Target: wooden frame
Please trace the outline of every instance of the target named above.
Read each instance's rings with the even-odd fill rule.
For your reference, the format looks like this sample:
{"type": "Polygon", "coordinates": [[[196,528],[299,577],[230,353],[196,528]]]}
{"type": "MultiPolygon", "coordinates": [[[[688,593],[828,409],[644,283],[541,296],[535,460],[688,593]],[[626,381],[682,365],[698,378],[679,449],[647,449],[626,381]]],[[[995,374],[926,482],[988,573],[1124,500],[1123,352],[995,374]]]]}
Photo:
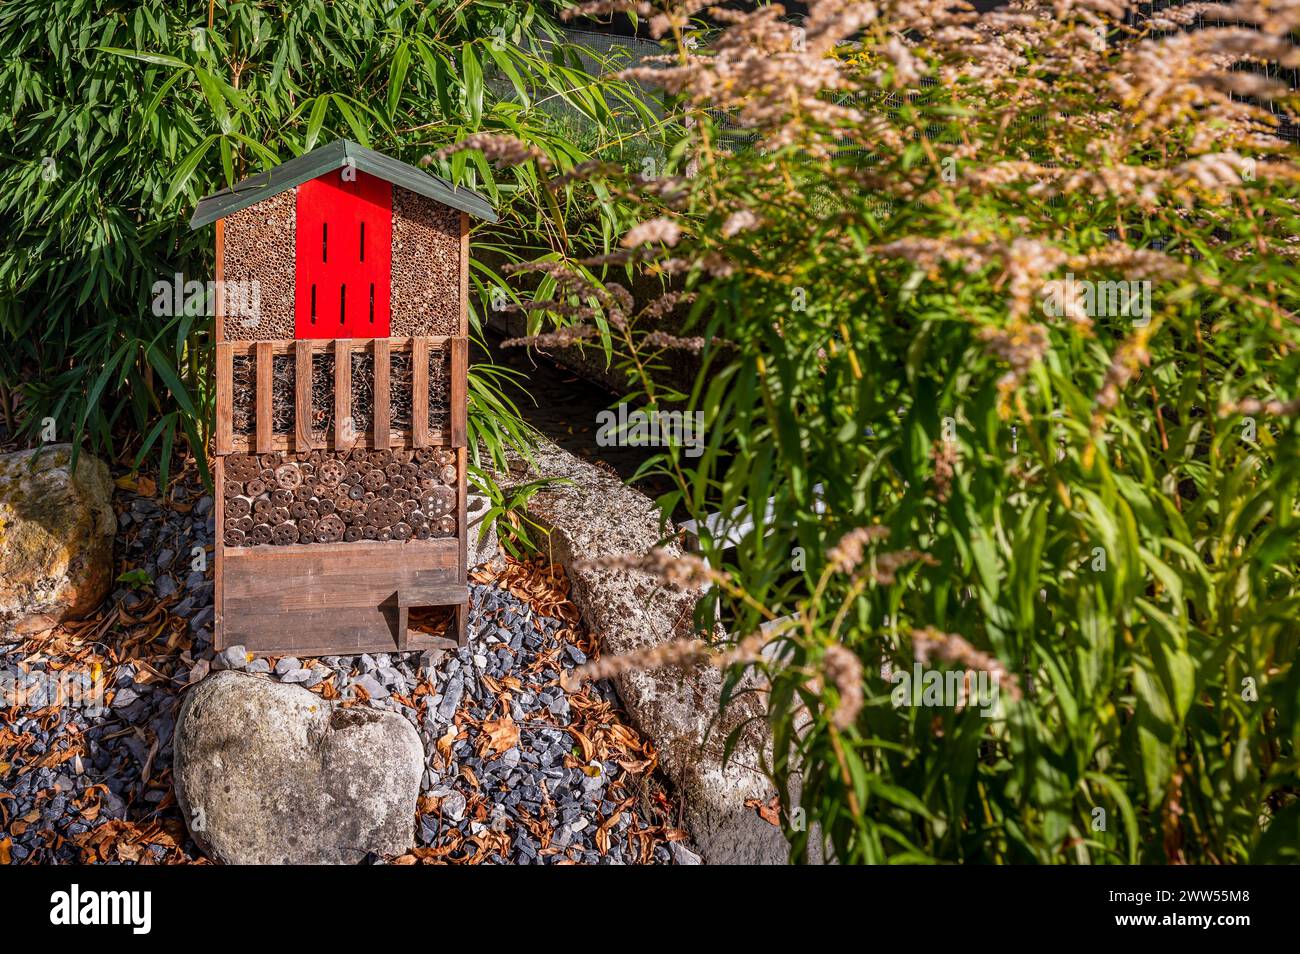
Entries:
{"type": "Polygon", "coordinates": [[[418,338],[285,340],[220,342],[216,350],[217,403],[216,454],[263,453],[294,450],[447,446],[464,447],[466,438],[468,338],[438,336],[418,338]],[[351,354],[369,347],[375,359],[374,412],[371,430],[361,434],[346,424],[351,414],[351,354]],[[310,426],[302,427],[313,413],[312,355],[333,351],[334,357],[334,433],[317,441],[310,426]],[[428,355],[431,349],[450,345],[451,418],[447,430],[428,426],[428,355]],[[254,436],[233,433],[232,369],[235,356],[252,357],[256,363],[256,383],[253,398],[257,422],[254,436]],[[271,425],[273,405],[271,370],[274,356],[295,354],[295,432],[275,432],[271,425]],[[391,397],[389,370],[392,354],[412,354],[412,426],[409,430],[391,428],[388,415],[391,397]]]}
{"type": "MultiPolygon", "coordinates": [[[[468,585],[466,512],[469,215],[460,213],[459,272],[459,326],[457,335],[397,338],[226,340],[222,295],[216,296],[216,417],[213,435],[216,537],[214,575],[214,649],[243,644],[254,655],[347,655],[364,652],[409,651],[466,644],[468,585]],[[457,535],[424,540],[370,541],[231,547],[224,543],[226,458],[233,454],[318,451],[327,455],[357,449],[391,450],[453,447],[458,471],[456,494],[457,535]],[[352,353],[368,350],[375,356],[372,424],[361,433],[352,420],[352,353]],[[294,354],[293,397],[294,425],[291,434],[273,431],[273,364],[276,356],[294,354]],[[329,352],[334,354],[333,427],[327,434],[314,430],[313,356],[329,352]],[[390,426],[391,355],[411,354],[411,417],[409,430],[390,426]],[[451,412],[445,426],[429,420],[429,356],[432,349],[447,349],[451,412]],[[233,366],[240,355],[255,361],[250,434],[234,434],[233,366]],[[454,614],[453,639],[409,631],[410,608],[419,606],[451,606],[454,614]]],[[[216,219],[216,281],[225,280],[224,219],[216,219]]]]}

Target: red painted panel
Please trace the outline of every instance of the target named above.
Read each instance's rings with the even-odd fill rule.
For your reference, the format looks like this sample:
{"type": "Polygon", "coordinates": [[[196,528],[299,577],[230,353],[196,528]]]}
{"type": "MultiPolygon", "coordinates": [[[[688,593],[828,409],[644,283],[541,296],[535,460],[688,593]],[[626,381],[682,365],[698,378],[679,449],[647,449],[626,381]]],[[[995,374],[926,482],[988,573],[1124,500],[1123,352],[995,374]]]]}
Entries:
{"type": "Polygon", "coordinates": [[[392,184],[357,169],[340,169],[299,185],[297,193],[295,326],[297,339],[361,338],[388,337],[390,329],[391,236],[392,184]]]}

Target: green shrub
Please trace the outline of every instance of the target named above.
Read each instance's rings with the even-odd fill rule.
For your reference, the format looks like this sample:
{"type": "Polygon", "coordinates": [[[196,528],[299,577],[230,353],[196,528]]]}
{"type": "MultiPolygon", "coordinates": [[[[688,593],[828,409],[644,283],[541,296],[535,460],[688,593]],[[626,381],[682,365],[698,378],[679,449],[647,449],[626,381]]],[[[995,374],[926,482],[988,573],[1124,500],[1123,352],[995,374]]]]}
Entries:
{"type": "MultiPolygon", "coordinates": [[[[558,34],[543,4],[390,3],[361,0],[260,3],[145,0],[108,5],[69,0],[14,0],[0,7],[0,126],[8,143],[0,176],[0,215],[9,225],[0,265],[0,389],[21,392],[23,436],[40,439],[45,419],[54,418],[56,435],[111,452],[161,450],[164,468],[179,434],[202,463],[213,410],[208,368],[211,321],[202,315],[157,318],[150,311],[152,284],[175,273],[203,281],[211,276],[212,230],[189,231],[186,223],[198,197],[343,135],[414,163],[438,147],[485,129],[506,129],[538,146],[566,167],[617,136],[628,118],[645,118],[644,107],[618,83],[595,87],[575,48],[558,34]],[[581,146],[567,138],[577,116],[584,122],[581,146]]],[[[558,243],[556,213],[536,202],[527,175],[499,181],[485,162],[459,153],[436,170],[483,190],[498,204],[504,224],[474,238],[482,249],[529,257],[558,243]]],[[[499,462],[503,447],[523,444],[528,433],[504,392],[508,371],[476,363],[471,378],[471,430],[499,462]]],[[[504,286],[491,268],[474,261],[474,330],[491,286],[504,286]]]]}
{"type": "MultiPolygon", "coordinates": [[[[937,4],[824,2],[799,31],[768,8],[736,18],[707,46],[687,47],[682,16],[653,21],[678,47],[672,62],[633,74],[668,88],[695,117],[666,207],[667,180],[655,182],[619,263],[679,276],[696,296],[685,337],[641,334],[629,306],[608,291],[599,310],[630,374],[653,401],[655,354],[684,344],[702,349],[703,369],[683,408],[705,415],[704,455],[666,454],[660,466],[679,481],[664,513],[738,512],[755,525],[736,545],[704,535],[719,599],[700,602],[739,637],[781,616],[762,658],[752,637],[742,648],[768,679],[767,705],[793,857],[803,858],[816,829],[842,862],[1225,862],[1295,858],[1300,611],[1297,483],[1300,477],[1296,147],[1272,135],[1273,113],[1252,103],[1288,94],[1274,82],[1235,63],[1296,65],[1294,12],[1257,25],[1184,31],[1176,10],[1129,27],[1109,13],[1129,5],[1024,3],[1016,14],[976,16],[937,4]],[[998,705],[902,705],[899,677],[926,671],[998,674],[998,705]],[[753,148],[727,150],[712,116],[722,113],[752,128],[753,148]],[[1051,297],[1066,288],[1097,293],[1091,305],[1051,297]]],[[[579,272],[611,260],[572,262],[574,296],[550,313],[568,342],[598,335],[579,272]]]]}

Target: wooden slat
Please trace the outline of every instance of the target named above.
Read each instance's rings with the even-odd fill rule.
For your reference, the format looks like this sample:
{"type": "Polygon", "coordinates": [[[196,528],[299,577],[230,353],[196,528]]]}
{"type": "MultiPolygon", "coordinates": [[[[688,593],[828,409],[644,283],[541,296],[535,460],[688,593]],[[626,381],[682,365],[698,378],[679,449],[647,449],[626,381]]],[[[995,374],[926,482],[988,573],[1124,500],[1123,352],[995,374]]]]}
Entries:
{"type": "MultiPolygon", "coordinates": [[[[235,355],[253,354],[257,346],[264,343],[271,346],[273,354],[281,355],[295,353],[299,343],[306,343],[313,352],[323,352],[332,349],[334,342],[340,339],[272,339],[267,341],[237,340],[228,342],[235,355]]],[[[390,353],[401,353],[411,351],[418,339],[413,337],[384,338],[382,339],[352,339],[356,340],[387,340],[390,353]]],[[[457,336],[430,336],[423,339],[427,347],[439,348],[457,336]]]]}
{"type": "Polygon", "coordinates": [[[459,297],[460,312],[459,319],[459,335],[468,336],[468,304],[469,270],[470,222],[469,213],[462,212],[460,226],[459,297]]]}
{"type": "Polygon", "coordinates": [[[468,338],[460,337],[451,341],[450,397],[451,423],[451,447],[465,447],[466,441],[468,338]]]}
{"type": "MultiPolygon", "coordinates": [[[[468,603],[469,597],[467,585],[440,583],[436,584],[418,583],[398,589],[398,618],[397,641],[399,651],[409,650],[410,635],[409,620],[411,607],[455,606],[457,611],[454,615],[454,620],[458,622],[461,608],[468,603]]],[[[459,632],[457,638],[444,640],[450,649],[459,645],[459,632]]]]}
{"type": "Polygon", "coordinates": [[[417,448],[428,446],[428,339],[418,338],[413,341],[411,353],[412,371],[411,438],[413,446],[417,448]]]}
{"type": "Polygon", "coordinates": [[[233,353],[228,343],[218,342],[216,346],[216,427],[214,441],[214,453],[219,456],[232,453],[232,375],[233,353]]]}
{"type": "Polygon", "coordinates": [[[350,427],[351,411],[351,339],[336,339],[334,343],[335,364],[334,425],[335,432],[334,439],[335,448],[339,450],[348,449],[352,439],[356,436],[354,427],[350,427]]]}
{"type": "Polygon", "coordinates": [[[421,607],[446,606],[469,602],[468,585],[452,583],[417,583],[409,586],[400,588],[397,592],[398,605],[404,607],[416,606],[421,607]]]}
{"type": "Polygon", "coordinates": [[[268,342],[257,342],[256,352],[256,444],[258,453],[269,453],[272,449],[272,351],[268,342]]]}
{"type": "Polygon", "coordinates": [[[225,456],[217,455],[213,470],[216,491],[214,495],[214,526],[216,530],[212,555],[213,565],[213,596],[214,608],[213,631],[213,645],[217,653],[225,649],[223,618],[224,599],[223,588],[223,552],[225,548],[223,540],[225,512],[223,487],[225,479],[224,468],[225,456]]]}
{"type": "Polygon", "coordinates": [[[224,293],[222,289],[222,283],[224,279],[224,219],[218,219],[215,228],[215,279],[218,292],[216,296],[215,313],[215,323],[216,341],[221,342],[225,340],[224,311],[224,293]]]}
{"type": "MultiPolygon", "coordinates": [[[[375,449],[371,432],[356,436],[352,441],[343,445],[337,445],[332,437],[320,446],[344,449],[375,449]]],[[[231,453],[249,453],[256,452],[256,439],[245,435],[232,435],[231,453]]],[[[274,434],[271,443],[271,451],[295,451],[295,442],[294,435],[274,434]]],[[[390,448],[410,446],[410,432],[404,429],[390,429],[390,448]]],[[[437,429],[430,429],[428,439],[428,446],[452,446],[450,442],[450,432],[437,429]]]]}
{"type": "Polygon", "coordinates": [[[381,562],[386,556],[401,560],[409,559],[420,566],[454,568],[456,564],[457,539],[449,537],[438,537],[424,540],[412,539],[404,541],[364,541],[227,548],[227,558],[232,561],[250,561],[263,566],[274,565],[274,572],[280,572],[280,565],[290,566],[303,555],[352,557],[362,561],[381,562]]]}
{"type": "Polygon", "coordinates": [[[309,341],[298,341],[295,351],[295,445],[297,450],[308,450],[314,447],[312,435],[312,351],[309,341]]]}
{"type": "Polygon", "coordinates": [[[389,392],[390,360],[389,343],[387,339],[373,339],[373,406],[374,448],[383,450],[390,448],[390,397],[389,392]]]}
{"type": "Polygon", "coordinates": [[[244,644],[251,653],[262,654],[285,652],[312,654],[359,651],[390,651],[398,645],[399,592],[460,584],[456,539],[422,541],[258,547],[227,550],[224,567],[226,587],[226,644],[244,644]]]}

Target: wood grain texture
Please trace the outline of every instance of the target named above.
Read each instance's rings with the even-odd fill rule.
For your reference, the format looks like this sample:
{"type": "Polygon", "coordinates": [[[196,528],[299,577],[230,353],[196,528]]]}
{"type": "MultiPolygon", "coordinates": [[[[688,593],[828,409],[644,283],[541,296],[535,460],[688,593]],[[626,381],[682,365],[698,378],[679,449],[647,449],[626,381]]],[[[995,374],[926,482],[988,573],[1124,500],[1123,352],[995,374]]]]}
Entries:
{"type": "Polygon", "coordinates": [[[226,645],[242,644],[255,654],[301,653],[312,654],[394,650],[398,647],[399,595],[404,589],[419,590],[461,585],[456,539],[422,541],[307,545],[227,550],[224,564],[226,645]]]}
{"type": "MultiPolygon", "coordinates": [[[[363,433],[355,437],[352,441],[340,443],[332,435],[322,447],[330,449],[375,449],[372,433],[363,433]]],[[[258,452],[256,439],[241,435],[234,435],[231,440],[231,453],[251,453],[258,452]]],[[[389,428],[389,448],[413,446],[410,432],[406,430],[389,428]]],[[[271,441],[271,451],[295,451],[295,437],[284,434],[275,434],[271,441]]],[[[452,446],[450,432],[439,429],[429,430],[427,446],[452,446]]]]}
{"type": "Polygon", "coordinates": [[[390,353],[399,353],[413,350],[415,340],[422,340],[427,348],[437,349],[442,347],[457,336],[434,336],[421,339],[409,337],[396,337],[380,339],[316,339],[300,341],[293,339],[268,339],[263,341],[241,340],[227,342],[234,355],[250,355],[255,353],[258,346],[265,344],[270,345],[273,354],[280,355],[295,353],[299,345],[306,344],[313,353],[325,352],[334,348],[335,342],[342,340],[351,340],[358,342],[381,340],[386,342],[390,353]]]}
{"type": "Polygon", "coordinates": [[[373,419],[374,431],[373,446],[378,449],[389,449],[391,440],[390,427],[390,355],[388,339],[374,339],[373,344],[373,419]]]}
{"type": "Polygon", "coordinates": [[[215,324],[215,341],[219,343],[225,341],[224,310],[224,294],[220,293],[221,284],[224,280],[225,264],[225,219],[218,219],[215,224],[215,279],[219,292],[216,297],[214,326],[215,324]]]}
{"type": "Polygon", "coordinates": [[[462,211],[460,225],[460,253],[459,260],[460,272],[459,293],[460,310],[459,335],[468,336],[468,308],[469,274],[470,220],[469,214],[462,211]]]}
{"type": "Polygon", "coordinates": [[[465,447],[467,440],[467,385],[468,339],[464,337],[452,339],[451,345],[450,402],[451,420],[450,425],[452,447],[465,447]]]}
{"type": "Polygon", "coordinates": [[[351,339],[338,339],[334,341],[335,369],[334,418],[334,449],[347,450],[356,436],[355,427],[350,426],[351,412],[351,339]]]}
{"type": "Polygon", "coordinates": [[[429,340],[422,338],[415,338],[412,343],[412,399],[411,422],[411,444],[418,448],[428,446],[428,350],[429,340]]]}
{"type": "MultiPolygon", "coordinates": [[[[214,608],[213,631],[213,646],[215,653],[226,649],[223,639],[223,612],[224,608],[223,589],[223,554],[222,529],[225,517],[224,494],[218,491],[214,496],[214,517],[216,532],[214,536],[213,569],[213,592],[214,608]]],[[[216,488],[223,488],[225,479],[225,457],[216,456],[213,473],[216,488]]]]}
{"type": "Polygon", "coordinates": [[[232,453],[232,411],[232,374],[233,354],[229,343],[219,341],[216,345],[216,394],[214,452],[217,456],[232,453]]]}
{"type": "Polygon", "coordinates": [[[313,410],[312,397],[312,350],[308,341],[298,341],[295,351],[295,444],[297,450],[311,450],[314,446],[311,423],[313,410]]]}
{"type": "Polygon", "coordinates": [[[273,430],[272,419],[272,379],[273,361],[272,352],[269,342],[256,342],[256,393],[255,397],[256,417],[256,448],[258,453],[269,453],[272,449],[273,430]]]}

